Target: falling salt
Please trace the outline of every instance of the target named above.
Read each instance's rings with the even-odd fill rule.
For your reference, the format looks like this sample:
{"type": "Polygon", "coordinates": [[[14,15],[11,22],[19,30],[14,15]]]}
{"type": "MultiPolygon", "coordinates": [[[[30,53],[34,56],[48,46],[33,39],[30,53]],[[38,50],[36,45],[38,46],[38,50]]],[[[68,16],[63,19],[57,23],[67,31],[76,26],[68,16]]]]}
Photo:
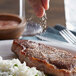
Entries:
{"type": "Polygon", "coordinates": [[[47,26],[47,17],[46,12],[45,14],[41,19],[40,24],[43,28],[44,30],[47,26]]]}
{"type": "Polygon", "coordinates": [[[43,32],[43,30],[44,32],[47,26],[47,17],[45,12],[45,15],[43,17],[39,18],[37,16],[33,16],[33,15],[29,18],[27,20],[27,26],[25,30],[24,35],[35,35],[43,32]]]}
{"type": "Polygon", "coordinates": [[[36,16],[32,16],[26,20],[31,23],[35,23],[37,25],[35,25],[36,27],[39,23],[40,25],[43,29],[44,30],[47,26],[47,17],[46,12],[43,17],[39,18],[35,17],[36,16]],[[36,19],[37,19],[37,22],[33,21],[36,19]]]}

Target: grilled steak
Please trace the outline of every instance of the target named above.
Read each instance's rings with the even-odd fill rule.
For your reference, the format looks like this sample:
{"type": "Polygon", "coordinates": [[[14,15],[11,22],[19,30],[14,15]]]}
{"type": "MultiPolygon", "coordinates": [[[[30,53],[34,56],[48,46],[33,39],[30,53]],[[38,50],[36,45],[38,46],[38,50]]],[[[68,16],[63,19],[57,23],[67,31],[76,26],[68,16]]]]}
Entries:
{"type": "Polygon", "coordinates": [[[39,70],[43,71],[47,74],[51,74],[57,76],[76,76],[76,69],[75,71],[76,67],[75,68],[76,64],[76,59],[71,53],[65,52],[67,51],[57,49],[53,47],[38,43],[26,40],[21,40],[18,39],[14,40],[12,47],[12,51],[18,56],[22,63],[23,62],[25,61],[26,62],[28,66],[33,67],[33,66],[37,68],[39,70]]]}

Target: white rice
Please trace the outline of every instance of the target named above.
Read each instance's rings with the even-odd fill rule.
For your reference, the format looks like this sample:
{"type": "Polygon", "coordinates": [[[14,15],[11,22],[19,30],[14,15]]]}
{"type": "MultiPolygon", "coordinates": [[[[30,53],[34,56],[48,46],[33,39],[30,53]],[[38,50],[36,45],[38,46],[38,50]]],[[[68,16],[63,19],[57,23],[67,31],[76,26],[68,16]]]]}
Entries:
{"type": "Polygon", "coordinates": [[[27,66],[26,65],[25,61],[23,64],[17,59],[7,60],[3,60],[1,56],[0,58],[0,76],[47,76],[42,72],[41,72],[34,67],[31,68],[27,66]]]}

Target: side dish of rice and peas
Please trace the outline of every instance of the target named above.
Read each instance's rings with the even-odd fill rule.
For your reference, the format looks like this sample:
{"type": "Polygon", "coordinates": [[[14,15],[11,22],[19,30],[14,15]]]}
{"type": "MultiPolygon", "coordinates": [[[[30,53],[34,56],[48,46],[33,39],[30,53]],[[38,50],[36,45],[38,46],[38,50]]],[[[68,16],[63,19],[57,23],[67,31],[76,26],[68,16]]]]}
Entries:
{"type": "Polygon", "coordinates": [[[3,60],[3,59],[0,55],[0,76],[46,76],[44,73],[38,70],[34,67],[31,68],[27,66],[26,65],[25,61],[24,63],[22,63],[17,59],[7,60],[3,60]]]}

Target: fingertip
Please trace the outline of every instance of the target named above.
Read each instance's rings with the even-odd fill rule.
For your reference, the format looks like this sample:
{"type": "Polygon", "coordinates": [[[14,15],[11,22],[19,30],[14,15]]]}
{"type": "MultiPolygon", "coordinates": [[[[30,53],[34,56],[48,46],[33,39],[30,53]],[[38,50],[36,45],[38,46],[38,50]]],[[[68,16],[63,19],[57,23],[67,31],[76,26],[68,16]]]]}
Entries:
{"type": "Polygon", "coordinates": [[[41,8],[37,8],[39,9],[35,10],[36,15],[39,17],[43,17],[45,13],[45,9],[43,7],[41,8]]]}
{"type": "Polygon", "coordinates": [[[42,13],[38,13],[37,16],[39,17],[43,17],[45,13],[45,9],[42,13]]]}

